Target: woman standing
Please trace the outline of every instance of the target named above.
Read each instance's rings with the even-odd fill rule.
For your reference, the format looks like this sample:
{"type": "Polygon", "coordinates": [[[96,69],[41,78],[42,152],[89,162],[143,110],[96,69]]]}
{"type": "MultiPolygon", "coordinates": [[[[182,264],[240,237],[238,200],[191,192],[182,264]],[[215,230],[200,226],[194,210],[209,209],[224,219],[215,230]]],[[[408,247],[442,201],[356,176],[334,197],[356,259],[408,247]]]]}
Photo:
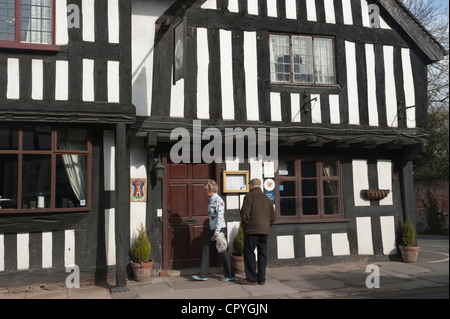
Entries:
{"type": "MultiPolygon", "coordinates": [[[[215,242],[213,239],[217,238],[221,232],[226,234],[226,224],[224,216],[225,210],[224,200],[217,194],[218,190],[218,185],[214,180],[210,180],[205,183],[205,190],[210,200],[210,202],[208,206],[209,222],[210,231],[207,237],[203,248],[200,272],[198,275],[193,275],[192,278],[196,280],[206,281],[209,268],[209,262],[210,248],[215,246],[215,242]]],[[[220,280],[225,282],[228,281],[232,281],[236,280],[235,273],[231,263],[230,255],[227,248],[225,251],[219,254],[219,256],[223,266],[225,274],[220,280]]]]}

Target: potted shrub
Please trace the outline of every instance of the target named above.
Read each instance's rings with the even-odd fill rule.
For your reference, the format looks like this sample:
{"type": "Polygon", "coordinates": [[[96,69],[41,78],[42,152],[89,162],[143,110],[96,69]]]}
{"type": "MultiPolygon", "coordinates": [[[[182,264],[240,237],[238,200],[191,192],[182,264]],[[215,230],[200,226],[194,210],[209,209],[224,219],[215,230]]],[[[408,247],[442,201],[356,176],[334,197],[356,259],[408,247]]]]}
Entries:
{"type": "Polygon", "coordinates": [[[146,228],[142,224],[139,230],[138,228],[138,236],[135,241],[132,247],[132,259],[131,264],[133,271],[134,276],[137,281],[147,281],[150,277],[153,264],[153,260],[150,257],[151,249],[151,245],[149,241],[146,228]]]}
{"type": "Polygon", "coordinates": [[[244,249],[244,234],[243,230],[242,225],[240,225],[238,231],[238,233],[234,239],[233,245],[234,251],[231,255],[231,260],[236,273],[243,273],[244,271],[244,259],[243,255],[244,249]]]}
{"type": "Polygon", "coordinates": [[[401,242],[400,248],[402,256],[404,262],[409,263],[413,263],[417,261],[418,252],[420,247],[417,245],[415,245],[415,232],[413,224],[409,215],[404,224],[401,242]]]}

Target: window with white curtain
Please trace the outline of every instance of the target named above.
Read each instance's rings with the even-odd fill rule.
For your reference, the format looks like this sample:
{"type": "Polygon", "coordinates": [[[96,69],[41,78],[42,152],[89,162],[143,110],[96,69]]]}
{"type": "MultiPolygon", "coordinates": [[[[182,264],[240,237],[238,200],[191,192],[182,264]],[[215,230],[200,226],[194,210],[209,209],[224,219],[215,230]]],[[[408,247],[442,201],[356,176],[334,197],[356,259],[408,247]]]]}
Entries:
{"type": "Polygon", "coordinates": [[[10,41],[19,44],[30,44],[49,45],[53,44],[53,18],[52,13],[55,0],[0,0],[0,46],[2,41],[10,41]]]}
{"type": "Polygon", "coordinates": [[[272,83],[309,84],[331,85],[335,84],[334,47],[334,42],[332,38],[324,37],[317,37],[297,35],[288,35],[270,34],[270,70],[272,83]]]}
{"type": "Polygon", "coordinates": [[[92,149],[88,130],[83,128],[69,127],[53,127],[45,125],[6,125],[0,124],[0,213],[37,212],[89,211],[90,207],[90,170],[92,149]]]}

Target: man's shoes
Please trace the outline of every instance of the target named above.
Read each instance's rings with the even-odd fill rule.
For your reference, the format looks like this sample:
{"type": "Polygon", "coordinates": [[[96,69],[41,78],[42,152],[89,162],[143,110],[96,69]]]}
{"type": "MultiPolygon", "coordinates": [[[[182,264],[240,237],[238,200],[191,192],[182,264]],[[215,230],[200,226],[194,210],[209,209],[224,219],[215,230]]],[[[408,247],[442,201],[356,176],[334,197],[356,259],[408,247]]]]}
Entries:
{"type": "Polygon", "coordinates": [[[251,281],[250,282],[247,278],[245,279],[241,279],[239,280],[239,284],[244,285],[255,285],[258,283],[251,281]]]}
{"type": "Polygon", "coordinates": [[[265,285],[265,282],[258,282],[259,285],[265,285]]]}
{"type": "Polygon", "coordinates": [[[198,275],[193,275],[192,278],[199,281],[207,281],[207,278],[203,277],[201,277],[198,275]]]}

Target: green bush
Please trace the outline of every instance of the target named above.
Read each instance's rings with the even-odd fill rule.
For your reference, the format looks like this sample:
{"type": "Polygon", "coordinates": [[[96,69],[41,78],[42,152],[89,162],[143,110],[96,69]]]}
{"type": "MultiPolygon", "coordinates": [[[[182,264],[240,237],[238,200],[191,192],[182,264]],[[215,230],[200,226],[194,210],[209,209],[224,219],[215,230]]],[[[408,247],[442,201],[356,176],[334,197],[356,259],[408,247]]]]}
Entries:
{"type": "Polygon", "coordinates": [[[411,246],[415,244],[415,232],[413,224],[411,219],[409,215],[408,215],[407,219],[404,224],[403,232],[402,237],[402,244],[405,246],[411,246]]]}
{"type": "Polygon", "coordinates": [[[234,253],[235,255],[239,256],[243,256],[244,246],[244,232],[241,224],[238,231],[238,233],[235,238],[233,243],[234,253]]]}
{"type": "Polygon", "coordinates": [[[146,228],[142,225],[141,226],[141,227],[138,231],[138,236],[132,248],[133,261],[139,263],[143,262],[147,262],[149,259],[151,251],[151,245],[148,239],[147,232],[146,228]]]}

